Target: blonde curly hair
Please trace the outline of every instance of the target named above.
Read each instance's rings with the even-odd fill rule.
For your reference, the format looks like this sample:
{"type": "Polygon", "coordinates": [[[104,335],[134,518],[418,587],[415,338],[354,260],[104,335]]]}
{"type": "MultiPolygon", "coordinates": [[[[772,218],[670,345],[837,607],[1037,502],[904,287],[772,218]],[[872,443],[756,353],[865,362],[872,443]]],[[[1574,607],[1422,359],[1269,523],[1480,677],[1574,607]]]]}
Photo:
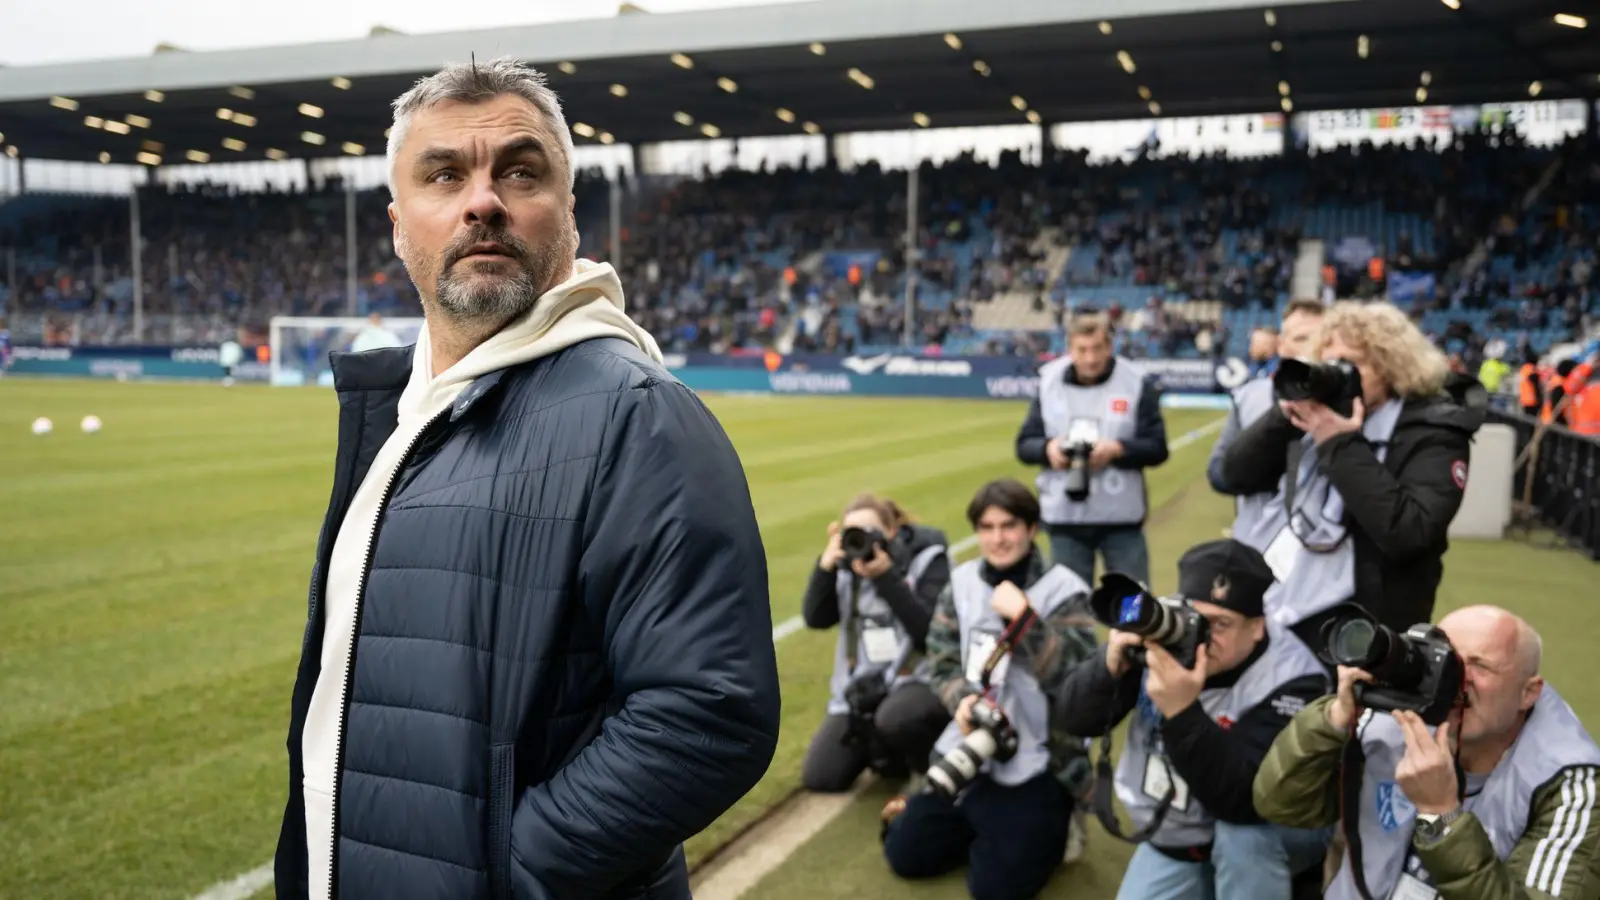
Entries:
{"type": "Polygon", "coordinates": [[[1365,353],[1369,363],[1388,387],[1391,394],[1400,399],[1419,399],[1433,396],[1442,390],[1450,372],[1448,362],[1443,352],[1433,345],[1403,311],[1388,302],[1341,301],[1332,305],[1324,316],[1317,346],[1319,354],[1325,349],[1331,337],[1337,335],[1347,346],[1365,353]]]}

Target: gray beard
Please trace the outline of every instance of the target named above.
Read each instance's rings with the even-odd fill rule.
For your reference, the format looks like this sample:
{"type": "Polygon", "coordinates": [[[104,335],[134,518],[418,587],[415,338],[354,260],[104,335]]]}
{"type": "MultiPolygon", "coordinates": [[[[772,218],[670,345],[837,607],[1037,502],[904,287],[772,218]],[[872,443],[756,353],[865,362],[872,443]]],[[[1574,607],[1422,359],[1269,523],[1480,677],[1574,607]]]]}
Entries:
{"type": "MultiPolygon", "coordinates": [[[[531,249],[510,260],[517,267],[510,275],[474,277],[465,273],[458,274],[453,264],[438,275],[435,287],[434,305],[445,318],[470,331],[494,331],[529,312],[537,303],[543,292],[563,280],[562,274],[576,256],[578,241],[576,232],[568,230],[553,244],[531,249]]],[[[408,258],[414,254],[402,231],[400,248],[403,263],[416,284],[426,284],[425,272],[415,271],[408,258]]]]}
{"type": "Polygon", "coordinates": [[[548,272],[539,278],[519,265],[517,271],[507,277],[477,278],[455,278],[450,270],[439,276],[436,292],[436,301],[440,310],[453,321],[463,324],[499,324],[516,319],[531,309],[541,294],[539,285],[547,282],[548,272]]]}

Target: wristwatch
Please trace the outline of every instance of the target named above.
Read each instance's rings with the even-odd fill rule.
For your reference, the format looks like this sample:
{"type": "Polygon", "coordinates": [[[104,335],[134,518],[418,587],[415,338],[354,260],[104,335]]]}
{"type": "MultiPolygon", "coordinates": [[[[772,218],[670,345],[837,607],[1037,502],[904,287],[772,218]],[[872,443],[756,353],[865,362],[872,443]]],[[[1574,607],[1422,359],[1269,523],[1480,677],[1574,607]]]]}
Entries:
{"type": "Polygon", "coordinates": [[[1430,846],[1442,840],[1453,823],[1465,815],[1466,811],[1461,806],[1444,814],[1431,814],[1423,813],[1417,815],[1413,838],[1414,843],[1420,847],[1430,846]]]}

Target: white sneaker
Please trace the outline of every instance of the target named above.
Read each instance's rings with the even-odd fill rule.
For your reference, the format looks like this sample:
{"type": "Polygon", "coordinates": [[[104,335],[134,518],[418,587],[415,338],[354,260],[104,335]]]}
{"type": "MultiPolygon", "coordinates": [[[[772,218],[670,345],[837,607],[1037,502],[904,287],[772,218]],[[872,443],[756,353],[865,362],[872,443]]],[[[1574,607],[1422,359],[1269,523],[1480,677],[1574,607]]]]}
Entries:
{"type": "Polygon", "coordinates": [[[1075,807],[1070,819],[1067,842],[1063,862],[1069,865],[1074,864],[1082,860],[1086,851],[1087,837],[1086,819],[1081,809],[1075,807]]]}

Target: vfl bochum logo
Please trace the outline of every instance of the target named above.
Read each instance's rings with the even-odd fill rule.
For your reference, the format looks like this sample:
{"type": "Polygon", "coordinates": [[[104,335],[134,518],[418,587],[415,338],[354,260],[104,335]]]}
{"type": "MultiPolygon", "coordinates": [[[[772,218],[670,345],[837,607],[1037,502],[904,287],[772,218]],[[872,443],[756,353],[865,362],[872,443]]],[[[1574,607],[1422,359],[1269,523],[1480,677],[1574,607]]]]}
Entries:
{"type": "Polygon", "coordinates": [[[1382,781],[1376,788],[1374,800],[1379,823],[1385,833],[1392,832],[1405,823],[1409,822],[1415,815],[1415,807],[1398,787],[1395,781],[1382,781]]]}

